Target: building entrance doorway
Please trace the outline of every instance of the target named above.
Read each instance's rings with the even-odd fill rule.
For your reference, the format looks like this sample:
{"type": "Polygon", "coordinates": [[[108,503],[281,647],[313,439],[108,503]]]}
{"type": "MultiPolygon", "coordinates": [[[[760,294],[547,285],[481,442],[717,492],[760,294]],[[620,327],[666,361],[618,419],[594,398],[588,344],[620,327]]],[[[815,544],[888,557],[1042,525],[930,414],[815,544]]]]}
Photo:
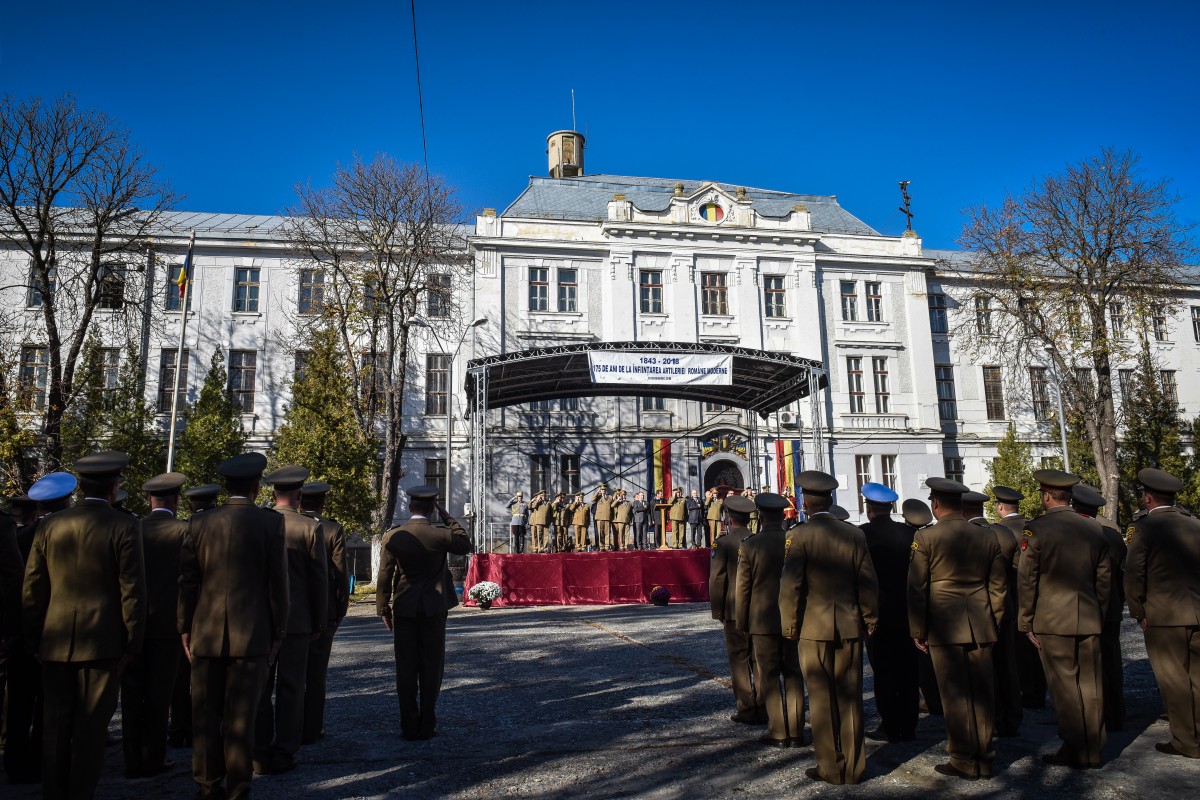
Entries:
{"type": "Polygon", "coordinates": [[[708,466],[704,473],[704,491],[723,485],[731,489],[741,490],[745,488],[742,472],[738,465],[731,459],[719,459],[708,466]]]}

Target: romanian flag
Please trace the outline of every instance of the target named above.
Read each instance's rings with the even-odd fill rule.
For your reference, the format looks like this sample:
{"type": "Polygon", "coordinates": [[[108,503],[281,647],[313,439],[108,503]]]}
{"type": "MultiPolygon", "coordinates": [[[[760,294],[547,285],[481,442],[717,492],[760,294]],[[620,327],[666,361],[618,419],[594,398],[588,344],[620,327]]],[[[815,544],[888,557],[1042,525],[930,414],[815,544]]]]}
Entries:
{"type": "Polygon", "coordinates": [[[672,490],[671,469],[671,439],[646,439],[647,485],[650,493],[662,488],[664,498],[670,498],[672,490]]]}
{"type": "Polygon", "coordinates": [[[777,487],[780,492],[787,488],[794,497],[796,493],[796,481],[801,471],[802,461],[802,440],[787,440],[779,439],[775,441],[777,472],[777,487]]]}
{"type": "Polygon", "coordinates": [[[190,279],[190,273],[192,264],[195,235],[193,230],[190,238],[187,253],[183,264],[176,280],[176,281],[181,302],[187,293],[187,289],[190,279]]]}

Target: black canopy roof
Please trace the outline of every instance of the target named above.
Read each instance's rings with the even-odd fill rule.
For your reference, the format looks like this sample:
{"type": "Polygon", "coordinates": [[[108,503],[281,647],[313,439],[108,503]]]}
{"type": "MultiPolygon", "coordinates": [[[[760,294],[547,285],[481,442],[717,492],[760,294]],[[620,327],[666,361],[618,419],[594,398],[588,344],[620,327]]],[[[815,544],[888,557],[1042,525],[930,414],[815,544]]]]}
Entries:
{"type": "Polygon", "coordinates": [[[810,378],[815,378],[818,386],[826,386],[827,376],[821,362],[774,352],[710,343],[656,342],[595,342],[534,349],[474,359],[468,362],[467,392],[473,404],[480,372],[486,372],[486,409],[557,398],[608,396],[658,396],[721,404],[751,410],[763,416],[810,394],[810,378]],[[588,353],[598,351],[655,354],[713,354],[734,356],[731,386],[697,385],[671,386],[658,383],[592,383],[588,353]]]}

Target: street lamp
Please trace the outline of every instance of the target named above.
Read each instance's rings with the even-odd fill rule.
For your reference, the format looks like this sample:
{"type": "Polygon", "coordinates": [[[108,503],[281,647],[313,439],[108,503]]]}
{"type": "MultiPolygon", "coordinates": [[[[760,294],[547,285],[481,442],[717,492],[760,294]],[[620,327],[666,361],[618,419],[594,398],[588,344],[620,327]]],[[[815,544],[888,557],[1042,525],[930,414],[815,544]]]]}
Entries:
{"type": "MultiPolygon", "coordinates": [[[[447,370],[446,415],[445,461],[445,508],[452,513],[451,497],[452,477],[451,446],[453,422],[452,406],[453,394],[453,364],[469,330],[488,324],[490,320],[484,316],[474,320],[464,327],[458,343],[448,361],[447,370]]],[[[448,351],[433,326],[418,316],[410,320],[410,324],[427,329],[444,353],[448,351]]]]}

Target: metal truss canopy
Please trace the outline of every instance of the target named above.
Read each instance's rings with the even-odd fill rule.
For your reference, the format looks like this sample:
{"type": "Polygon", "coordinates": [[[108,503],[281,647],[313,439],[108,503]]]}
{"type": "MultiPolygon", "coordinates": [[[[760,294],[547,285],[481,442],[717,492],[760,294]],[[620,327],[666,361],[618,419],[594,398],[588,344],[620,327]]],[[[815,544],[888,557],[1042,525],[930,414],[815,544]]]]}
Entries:
{"type": "Polygon", "coordinates": [[[691,400],[746,409],[763,417],[827,385],[827,373],[820,362],[779,353],[711,343],[653,342],[595,342],[534,349],[475,359],[468,362],[467,395],[472,401],[471,413],[512,405],[559,398],[609,396],[653,396],[691,400]],[[732,356],[733,370],[731,386],[703,385],[672,386],[636,382],[596,384],[592,382],[588,354],[600,351],[657,354],[715,354],[732,356]]]}

